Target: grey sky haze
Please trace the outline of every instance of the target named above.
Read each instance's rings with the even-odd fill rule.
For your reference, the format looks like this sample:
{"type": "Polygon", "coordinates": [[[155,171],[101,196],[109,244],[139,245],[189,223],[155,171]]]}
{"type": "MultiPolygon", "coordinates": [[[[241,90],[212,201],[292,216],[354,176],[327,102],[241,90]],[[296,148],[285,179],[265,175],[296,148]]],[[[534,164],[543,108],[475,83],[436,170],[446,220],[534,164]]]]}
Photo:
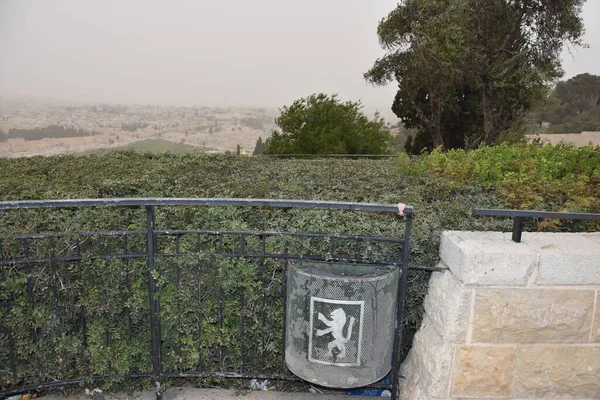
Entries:
{"type": "MultiPolygon", "coordinates": [[[[361,100],[365,106],[389,109],[395,93],[395,84],[376,89],[365,82],[362,75],[382,53],[376,35],[377,22],[396,6],[398,0],[177,0],[163,1],[141,0],[51,0],[0,0],[0,93],[99,102],[187,105],[237,105],[279,107],[314,92],[337,93],[345,100],[361,100]]],[[[600,0],[588,0],[584,8],[588,49],[576,49],[572,56],[565,52],[564,63],[567,78],[585,72],[600,74],[600,0]]]]}

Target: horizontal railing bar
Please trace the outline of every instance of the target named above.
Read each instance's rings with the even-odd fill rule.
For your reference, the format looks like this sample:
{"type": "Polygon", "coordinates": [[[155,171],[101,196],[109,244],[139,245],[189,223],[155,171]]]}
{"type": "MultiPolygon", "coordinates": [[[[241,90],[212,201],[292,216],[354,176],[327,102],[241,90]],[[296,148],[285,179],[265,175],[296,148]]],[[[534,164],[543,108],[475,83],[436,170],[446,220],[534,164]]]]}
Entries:
{"type": "Polygon", "coordinates": [[[129,253],[127,254],[109,254],[90,256],[70,256],[46,258],[21,258],[9,260],[0,260],[0,265],[19,265],[33,263],[31,264],[49,262],[72,262],[96,259],[124,259],[143,258],[147,257],[147,253],[129,253]]]}
{"type": "Polygon", "coordinates": [[[210,235],[234,235],[257,236],[290,237],[322,237],[338,239],[347,239],[396,243],[403,243],[404,239],[380,237],[374,236],[351,235],[339,234],[316,233],[296,232],[281,232],[259,231],[226,231],[204,230],[166,230],[162,231],[156,230],[155,234],[170,235],[203,234],[210,235]]]}
{"type": "MultiPolygon", "coordinates": [[[[224,252],[220,253],[215,251],[209,253],[226,257],[265,258],[287,260],[303,260],[324,261],[345,262],[378,265],[382,265],[401,266],[401,262],[384,260],[381,261],[357,258],[325,257],[297,256],[283,253],[246,253],[224,252]]],[[[131,254],[116,254],[92,256],[76,256],[64,257],[44,258],[0,260],[0,266],[10,265],[37,264],[47,262],[72,262],[96,259],[125,259],[142,258],[146,257],[146,253],[133,253],[131,254]]],[[[156,256],[163,257],[181,257],[196,254],[196,252],[167,253],[156,253],[156,256]]],[[[442,269],[435,267],[410,266],[411,269],[417,269],[437,271],[442,269]]]]}
{"type": "Polygon", "coordinates": [[[356,157],[373,158],[394,158],[399,157],[399,154],[261,154],[260,157],[305,157],[326,158],[330,157],[335,158],[352,158],[356,157]]]}
{"type": "MultiPolygon", "coordinates": [[[[302,256],[298,256],[282,253],[258,253],[248,254],[229,252],[220,253],[215,251],[213,254],[222,255],[220,256],[235,258],[235,257],[246,258],[263,258],[281,260],[296,260],[319,261],[324,261],[343,262],[375,265],[396,266],[400,267],[401,263],[394,261],[389,261],[385,260],[379,261],[368,259],[345,258],[339,257],[322,257],[302,256]]],[[[195,254],[193,251],[188,253],[156,253],[156,256],[163,257],[177,257],[195,254]]]]}
{"type": "MultiPolygon", "coordinates": [[[[359,235],[336,234],[318,233],[294,232],[253,231],[228,231],[206,230],[158,230],[154,233],[162,235],[178,235],[195,234],[218,235],[234,235],[257,236],[288,237],[322,237],[338,239],[343,239],[386,242],[393,243],[403,243],[405,239],[383,237],[359,235]]],[[[71,232],[49,233],[22,234],[11,237],[0,237],[0,239],[14,239],[18,240],[29,239],[61,238],[68,237],[121,236],[147,235],[145,231],[104,231],[102,232],[71,232]]]]}
{"type": "Polygon", "coordinates": [[[270,379],[294,381],[301,381],[301,379],[293,375],[273,374],[247,373],[225,372],[201,372],[167,373],[162,372],[161,376],[167,378],[183,378],[206,377],[240,378],[243,379],[270,379]]]}
{"type": "Polygon", "coordinates": [[[445,271],[450,269],[447,267],[441,267],[433,266],[435,267],[427,266],[420,266],[415,264],[409,263],[409,269],[418,270],[430,271],[435,272],[440,272],[445,271]]]}
{"type": "MultiPolygon", "coordinates": [[[[294,375],[272,374],[248,373],[224,372],[184,372],[182,373],[162,373],[161,376],[165,378],[189,378],[218,377],[227,378],[250,379],[270,379],[277,380],[298,381],[302,381],[302,379],[294,375]]],[[[382,384],[377,383],[370,385],[364,387],[366,388],[375,388],[390,389],[392,384],[382,384]]]]}
{"type": "MultiPolygon", "coordinates": [[[[146,231],[105,231],[101,232],[69,232],[47,233],[42,233],[26,234],[16,235],[10,238],[19,239],[41,239],[53,237],[54,238],[71,237],[75,237],[79,236],[83,237],[104,236],[123,236],[142,235],[146,235],[146,231]]],[[[0,239],[7,239],[7,237],[0,237],[0,239]]]]}
{"type": "MultiPolygon", "coordinates": [[[[237,206],[260,207],[295,208],[330,209],[398,213],[398,205],[348,202],[343,202],[312,200],[282,200],[262,199],[206,198],[107,198],[105,199],[73,199],[51,200],[38,200],[4,201],[0,202],[0,210],[48,208],[57,208],[110,206],[114,207],[125,206],[237,206]]],[[[412,207],[406,206],[403,212],[408,215],[413,213],[412,207]]]]}
{"type": "Polygon", "coordinates": [[[134,374],[131,374],[115,376],[90,376],[83,378],[76,378],[30,385],[16,387],[9,389],[0,390],[0,396],[8,395],[30,391],[65,386],[69,386],[77,384],[87,380],[102,381],[118,378],[148,378],[152,377],[152,373],[138,373],[134,374]]]}
{"type": "Polygon", "coordinates": [[[600,214],[590,213],[578,213],[556,212],[537,211],[529,210],[517,210],[495,209],[474,209],[473,214],[477,216],[490,216],[505,217],[538,218],[570,219],[579,220],[600,220],[600,214]]]}

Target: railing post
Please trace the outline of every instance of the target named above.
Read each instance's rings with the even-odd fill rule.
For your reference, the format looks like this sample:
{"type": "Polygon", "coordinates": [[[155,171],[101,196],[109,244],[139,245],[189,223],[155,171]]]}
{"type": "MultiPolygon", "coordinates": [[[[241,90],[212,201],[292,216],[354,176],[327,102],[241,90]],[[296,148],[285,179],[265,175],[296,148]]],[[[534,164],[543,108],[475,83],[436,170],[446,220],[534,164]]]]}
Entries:
{"type": "Polygon", "coordinates": [[[154,230],[154,210],[153,206],[146,206],[147,226],[147,256],[148,288],[150,309],[151,329],[151,336],[153,372],[155,382],[156,396],[156,400],[162,400],[162,365],[161,342],[161,327],[159,314],[160,308],[159,301],[155,296],[157,291],[155,275],[156,267],[155,259],[156,249],[156,238],[154,230]]]}
{"type": "Polygon", "coordinates": [[[517,243],[521,242],[522,233],[524,218],[522,217],[514,217],[513,226],[512,236],[512,240],[517,243]]]}
{"type": "Polygon", "coordinates": [[[392,390],[392,399],[396,400],[400,399],[399,387],[400,357],[400,346],[402,342],[403,327],[403,323],[405,311],[405,300],[407,280],[409,268],[409,261],[410,241],[413,213],[406,213],[406,228],[402,251],[402,267],[400,281],[398,286],[397,295],[396,323],[393,348],[391,376],[392,390]]]}

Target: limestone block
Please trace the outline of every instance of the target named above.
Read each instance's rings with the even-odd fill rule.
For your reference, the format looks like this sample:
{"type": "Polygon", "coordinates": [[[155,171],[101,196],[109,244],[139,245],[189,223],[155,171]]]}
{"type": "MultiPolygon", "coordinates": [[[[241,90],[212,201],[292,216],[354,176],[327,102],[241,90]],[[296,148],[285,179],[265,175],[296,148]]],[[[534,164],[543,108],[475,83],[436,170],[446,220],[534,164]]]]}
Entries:
{"type": "Polygon", "coordinates": [[[525,285],[529,274],[537,264],[537,252],[529,247],[512,241],[510,234],[498,232],[477,232],[447,231],[442,234],[440,249],[440,256],[442,260],[462,283],[477,285],[525,285]]]}
{"type": "Polygon", "coordinates": [[[473,289],[467,288],[456,279],[450,271],[445,272],[436,272],[432,273],[429,283],[428,293],[424,301],[424,307],[426,312],[432,323],[444,342],[453,343],[465,343],[466,339],[473,289]]]}
{"type": "Polygon", "coordinates": [[[546,289],[481,289],[477,290],[476,296],[472,338],[473,342],[500,343],[588,343],[592,319],[595,292],[590,290],[546,289]]]}
{"type": "Polygon", "coordinates": [[[523,236],[523,244],[530,248],[539,252],[539,270],[536,285],[569,285],[573,284],[590,285],[600,284],[600,244],[593,235],[585,235],[574,233],[529,233],[523,236]]]}
{"type": "Polygon", "coordinates": [[[529,346],[518,350],[515,376],[514,397],[568,397],[573,398],[596,399],[600,398],[600,346],[537,347],[529,346]]]}
{"type": "Polygon", "coordinates": [[[586,237],[584,238],[597,242],[599,245],[600,243],[600,232],[595,232],[597,233],[580,233],[581,236],[586,237]]]}
{"type": "Polygon", "coordinates": [[[452,397],[462,397],[507,398],[511,397],[515,365],[516,349],[512,347],[493,347],[463,346],[456,349],[452,386],[452,397]]]}
{"type": "Polygon", "coordinates": [[[442,341],[426,314],[420,329],[416,334],[413,342],[412,355],[412,361],[419,377],[422,386],[429,397],[442,398],[447,397],[449,388],[452,364],[454,350],[451,345],[442,341]]]}
{"type": "Polygon", "coordinates": [[[593,324],[592,329],[592,336],[591,338],[592,342],[600,343],[600,291],[596,292],[595,315],[593,324]]]}
{"type": "Polygon", "coordinates": [[[400,389],[401,399],[406,400],[430,400],[421,385],[417,369],[415,367],[411,359],[412,351],[411,351],[401,367],[400,374],[405,377],[400,382],[400,389]]]}

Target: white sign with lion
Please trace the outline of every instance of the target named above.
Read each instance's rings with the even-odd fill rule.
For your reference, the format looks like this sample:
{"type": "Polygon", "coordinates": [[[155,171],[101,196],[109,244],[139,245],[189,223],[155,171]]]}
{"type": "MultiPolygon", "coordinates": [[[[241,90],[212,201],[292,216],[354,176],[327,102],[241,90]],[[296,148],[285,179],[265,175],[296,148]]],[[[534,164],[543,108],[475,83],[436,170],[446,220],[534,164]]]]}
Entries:
{"type": "Polygon", "coordinates": [[[316,297],[311,297],[310,312],[310,328],[308,356],[309,361],[328,365],[345,366],[360,366],[364,306],[364,301],[357,301],[335,300],[316,297]]]}

